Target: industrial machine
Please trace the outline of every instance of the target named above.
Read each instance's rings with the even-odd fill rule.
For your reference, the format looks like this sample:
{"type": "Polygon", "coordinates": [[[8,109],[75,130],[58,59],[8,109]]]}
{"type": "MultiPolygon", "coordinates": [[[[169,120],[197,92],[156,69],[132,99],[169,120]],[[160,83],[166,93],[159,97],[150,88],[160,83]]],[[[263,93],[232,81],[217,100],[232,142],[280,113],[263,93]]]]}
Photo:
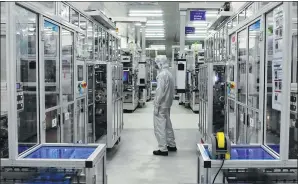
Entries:
{"type": "Polygon", "coordinates": [[[208,136],[216,132],[224,131],[225,123],[225,65],[218,63],[208,63],[202,64],[199,68],[199,105],[200,109],[199,112],[199,128],[202,137],[201,141],[203,142],[208,141],[208,136]]]}
{"type": "Polygon", "coordinates": [[[107,148],[112,148],[115,144],[115,143],[120,141],[121,137],[121,133],[123,128],[123,75],[123,67],[122,63],[110,62],[96,62],[94,70],[95,70],[95,142],[102,142],[102,140],[106,140],[107,148]]]}
{"type": "MultiPolygon", "coordinates": [[[[104,56],[110,56],[113,52],[107,52],[108,48],[117,48],[115,43],[118,37],[90,16],[74,7],[69,2],[50,2],[46,5],[39,2],[1,2],[1,104],[0,139],[1,174],[0,183],[40,183],[58,181],[62,183],[99,183],[106,184],[107,178],[105,171],[106,149],[106,144],[110,147],[111,143],[98,144],[94,144],[95,130],[94,118],[95,104],[95,57],[105,61],[104,56]],[[53,14],[49,12],[48,5],[60,9],[53,14]]],[[[120,103],[116,95],[121,94],[122,72],[120,68],[110,70],[111,76],[116,76],[112,80],[109,75],[107,80],[111,80],[108,93],[116,97],[107,100],[109,104],[120,103]]],[[[123,113],[118,104],[119,109],[115,108],[110,113],[114,118],[120,119],[116,112],[123,113]]],[[[119,132],[116,125],[121,124],[113,121],[106,127],[119,132]]],[[[119,135],[111,131],[108,135],[118,140],[119,135]]],[[[95,18],[109,21],[107,17],[97,16],[95,18]]],[[[109,25],[114,25],[110,21],[109,25]]]]}
{"type": "Polygon", "coordinates": [[[187,62],[187,76],[186,81],[187,89],[185,95],[184,104],[187,108],[189,106],[192,110],[193,112],[198,113],[199,111],[199,89],[198,91],[199,66],[204,63],[204,51],[202,48],[202,44],[193,44],[190,49],[185,51],[185,55],[187,62]]]}
{"type": "Polygon", "coordinates": [[[124,110],[133,111],[138,107],[139,103],[139,97],[138,76],[138,65],[140,57],[139,54],[141,54],[137,51],[122,50],[123,52],[121,55],[121,61],[123,65],[123,81],[124,87],[123,85],[124,95],[123,108],[124,110]]]}
{"type": "MultiPolygon", "coordinates": [[[[137,83],[139,87],[139,105],[140,107],[144,106],[147,101],[151,99],[151,89],[150,84],[151,86],[150,79],[150,60],[144,59],[145,58],[141,59],[146,61],[140,62],[138,64],[138,83],[137,83]]],[[[144,55],[143,57],[145,57],[144,55]]]]}

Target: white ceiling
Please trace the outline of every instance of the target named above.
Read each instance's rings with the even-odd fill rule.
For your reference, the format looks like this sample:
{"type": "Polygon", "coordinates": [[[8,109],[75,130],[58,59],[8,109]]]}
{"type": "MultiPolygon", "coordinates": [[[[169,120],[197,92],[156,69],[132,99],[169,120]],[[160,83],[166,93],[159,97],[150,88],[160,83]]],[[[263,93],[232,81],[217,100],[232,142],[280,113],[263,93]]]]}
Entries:
{"type": "MultiPolygon", "coordinates": [[[[153,23],[158,25],[155,26],[147,26],[146,36],[151,36],[146,38],[146,44],[148,48],[150,44],[151,45],[166,45],[166,52],[168,57],[171,57],[172,45],[179,45],[180,35],[180,17],[179,4],[180,2],[175,1],[171,2],[104,2],[103,4],[106,10],[111,15],[111,19],[114,16],[123,16],[124,12],[126,13],[126,16],[128,16],[130,10],[139,11],[141,10],[146,11],[151,11],[153,10],[158,11],[162,11],[162,16],[147,16],[147,21],[153,23]],[[159,30],[155,33],[160,36],[157,38],[152,37],[154,30],[159,30]],[[161,24],[155,21],[163,21],[163,25],[159,25],[157,24],[161,24]],[[162,38],[163,33],[164,31],[164,37],[162,38]]],[[[189,21],[189,10],[186,17],[188,23],[185,25],[194,26],[189,21]]],[[[207,22],[211,22],[215,17],[207,17],[207,22]]],[[[199,38],[188,38],[189,36],[186,37],[190,41],[195,41],[199,38]]],[[[196,26],[195,25],[197,31],[199,28],[202,33],[202,26],[196,26]]],[[[98,3],[99,2],[92,2],[92,6],[98,3]]],[[[209,9],[206,13],[208,14],[209,9]]],[[[198,34],[204,34],[200,33],[198,34]]]]}

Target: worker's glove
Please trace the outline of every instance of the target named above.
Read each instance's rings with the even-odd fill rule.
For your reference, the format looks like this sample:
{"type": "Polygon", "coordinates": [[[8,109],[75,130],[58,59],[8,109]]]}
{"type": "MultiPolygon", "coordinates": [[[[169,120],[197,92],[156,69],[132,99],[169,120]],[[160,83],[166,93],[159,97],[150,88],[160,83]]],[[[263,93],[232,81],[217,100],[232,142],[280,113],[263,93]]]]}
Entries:
{"type": "Polygon", "coordinates": [[[158,106],[154,106],[154,115],[158,115],[159,109],[159,107],[158,106]]]}

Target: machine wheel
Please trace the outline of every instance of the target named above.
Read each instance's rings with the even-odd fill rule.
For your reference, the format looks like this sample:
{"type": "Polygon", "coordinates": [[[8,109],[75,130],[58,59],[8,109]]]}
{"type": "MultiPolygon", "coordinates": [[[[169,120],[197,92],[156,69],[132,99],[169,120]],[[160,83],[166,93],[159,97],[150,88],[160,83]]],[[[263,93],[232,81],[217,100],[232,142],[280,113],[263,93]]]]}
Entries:
{"type": "Polygon", "coordinates": [[[121,139],[120,136],[115,144],[118,145],[120,143],[121,139]]]}

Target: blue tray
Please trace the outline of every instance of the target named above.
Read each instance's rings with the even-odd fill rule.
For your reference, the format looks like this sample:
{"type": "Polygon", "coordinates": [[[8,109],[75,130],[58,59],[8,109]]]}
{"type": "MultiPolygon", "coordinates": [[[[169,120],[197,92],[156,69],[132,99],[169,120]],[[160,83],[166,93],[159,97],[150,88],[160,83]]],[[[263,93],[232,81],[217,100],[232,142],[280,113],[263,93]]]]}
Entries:
{"type": "Polygon", "coordinates": [[[272,144],[273,145],[266,145],[268,146],[274,151],[279,154],[280,152],[280,145],[276,145],[272,144]]]}
{"type": "Polygon", "coordinates": [[[96,148],[97,147],[85,147],[63,146],[59,147],[51,146],[42,146],[36,150],[25,157],[25,158],[36,159],[86,159],[93,153],[96,148]]]}
{"type": "MultiPolygon", "coordinates": [[[[276,159],[272,156],[265,150],[260,146],[251,146],[249,147],[245,146],[241,147],[237,146],[238,147],[232,146],[231,151],[231,156],[230,160],[272,160],[276,159]]],[[[211,155],[208,149],[207,150],[205,146],[205,150],[209,157],[211,158],[211,155]]]]}

